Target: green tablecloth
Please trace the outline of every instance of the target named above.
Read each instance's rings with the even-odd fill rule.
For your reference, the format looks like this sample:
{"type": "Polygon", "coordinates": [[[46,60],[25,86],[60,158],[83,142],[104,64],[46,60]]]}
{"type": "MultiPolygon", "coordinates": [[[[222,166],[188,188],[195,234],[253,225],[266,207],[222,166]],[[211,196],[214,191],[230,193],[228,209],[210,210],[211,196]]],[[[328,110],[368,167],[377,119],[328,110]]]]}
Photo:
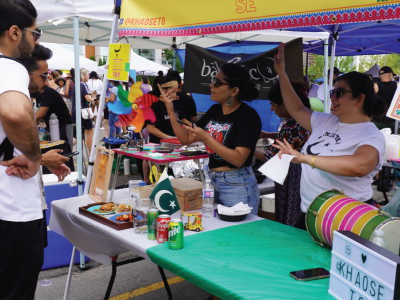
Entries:
{"type": "Polygon", "coordinates": [[[303,282],[292,279],[289,275],[290,271],[321,267],[330,270],[331,256],[331,249],[322,247],[313,242],[308,232],[267,220],[262,220],[197,234],[185,237],[183,250],[170,250],[167,243],[152,247],[147,250],[147,254],[154,263],[170,271],[205,290],[223,299],[244,299],[331,300],[335,298],[328,294],[329,279],[303,282]]]}

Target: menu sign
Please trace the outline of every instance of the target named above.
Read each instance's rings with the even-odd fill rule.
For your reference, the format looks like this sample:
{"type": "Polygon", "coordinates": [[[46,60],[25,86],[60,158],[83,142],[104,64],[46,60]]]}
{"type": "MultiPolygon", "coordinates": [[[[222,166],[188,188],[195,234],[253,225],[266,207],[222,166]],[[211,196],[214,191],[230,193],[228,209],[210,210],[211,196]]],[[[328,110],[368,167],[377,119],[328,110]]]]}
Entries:
{"type": "Polygon", "coordinates": [[[400,257],[387,250],[380,247],[348,231],[335,231],[333,244],[330,277],[329,293],[337,299],[346,300],[396,300],[400,299],[400,257]]]}

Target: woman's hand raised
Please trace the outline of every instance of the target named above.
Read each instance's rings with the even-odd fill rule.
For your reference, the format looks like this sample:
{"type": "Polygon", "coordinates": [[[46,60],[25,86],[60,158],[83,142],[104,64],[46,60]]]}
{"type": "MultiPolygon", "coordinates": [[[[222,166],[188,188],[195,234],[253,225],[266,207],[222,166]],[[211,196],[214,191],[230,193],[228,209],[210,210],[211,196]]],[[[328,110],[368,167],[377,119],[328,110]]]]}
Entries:
{"type": "Polygon", "coordinates": [[[278,75],[281,75],[285,73],[285,65],[284,48],[284,44],[282,43],[280,43],[278,49],[278,53],[274,58],[274,68],[278,75]]]}
{"type": "Polygon", "coordinates": [[[172,102],[179,99],[179,96],[176,95],[177,89],[178,88],[170,88],[166,93],[163,88],[158,84],[159,89],[161,94],[160,97],[160,101],[164,102],[167,107],[170,105],[172,106],[172,102]]]}

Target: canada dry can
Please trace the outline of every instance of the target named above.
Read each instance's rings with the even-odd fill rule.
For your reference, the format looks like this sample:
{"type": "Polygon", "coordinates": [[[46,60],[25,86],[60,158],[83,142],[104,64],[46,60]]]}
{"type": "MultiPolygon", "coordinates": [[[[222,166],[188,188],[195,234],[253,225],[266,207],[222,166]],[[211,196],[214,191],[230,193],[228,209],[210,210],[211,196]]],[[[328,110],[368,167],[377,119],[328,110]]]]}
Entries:
{"type": "Polygon", "coordinates": [[[169,248],[172,249],[183,249],[184,229],[182,220],[178,219],[174,219],[170,221],[169,226],[169,248]]]}
{"type": "Polygon", "coordinates": [[[150,208],[147,213],[148,231],[148,239],[152,240],[156,240],[157,238],[157,226],[158,210],[154,208],[150,208]]]}
{"type": "Polygon", "coordinates": [[[157,221],[157,239],[158,243],[163,243],[168,241],[168,233],[169,223],[171,219],[169,215],[163,214],[164,215],[159,215],[157,221]]]}

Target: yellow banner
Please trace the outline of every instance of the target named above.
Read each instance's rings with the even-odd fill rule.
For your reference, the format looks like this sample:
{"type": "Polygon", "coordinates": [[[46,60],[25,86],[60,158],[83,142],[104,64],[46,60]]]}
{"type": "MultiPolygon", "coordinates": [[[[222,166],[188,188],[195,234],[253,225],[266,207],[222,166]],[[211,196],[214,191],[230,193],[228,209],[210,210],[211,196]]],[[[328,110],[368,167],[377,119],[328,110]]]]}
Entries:
{"type": "Polygon", "coordinates": [[[109,44],[109,65],[107,73],[107,80],[114,80],[119,81],[128,82],[129,78],[130,62],[131,44],[109,44]]]}
{"type": "MultiPolygon", "coordinates": [[[[167,2],[163,0],[144,1],[140,0],[122,0],[120,25],[119,29],[126,29],[128,28],[153,29],[181,28],[209,24],[217,24],[256,19],[267,19],[277,17],[303,15],[315,16],[321,13],[323,14],[329,12],[329,14],[357,12],[359,8],[363,11],[366,9],[371,12],[378,6],[397,5],[400,1],[366,0],[305,1],[293,0],[272,1],[264,0],[204,0],[198,1],[190,0],[167,2]]],[[[387,17],[381,16],[382,20],[387,17]]]]}

